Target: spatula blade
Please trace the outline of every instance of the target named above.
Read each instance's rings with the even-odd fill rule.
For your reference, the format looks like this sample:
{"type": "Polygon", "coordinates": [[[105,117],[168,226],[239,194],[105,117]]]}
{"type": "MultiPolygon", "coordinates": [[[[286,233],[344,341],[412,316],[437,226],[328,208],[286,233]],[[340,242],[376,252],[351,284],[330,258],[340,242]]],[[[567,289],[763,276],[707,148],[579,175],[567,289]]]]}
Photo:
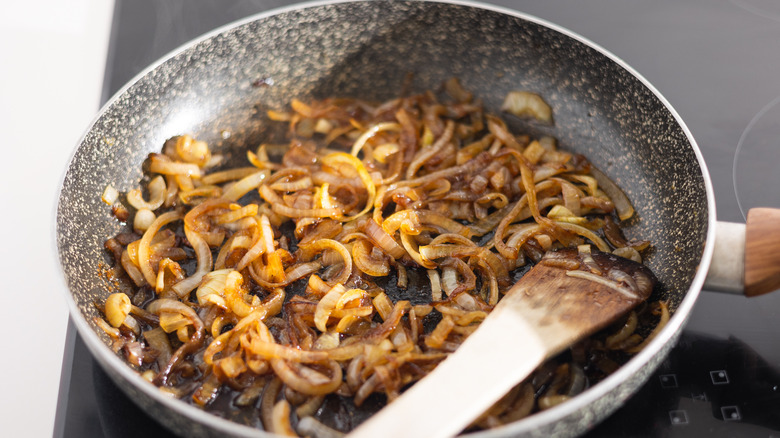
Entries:
{"type": "Polygon", "coordinates": [[[354,438],[398,437],[441,438],[457,435],[544,361],[616,320],[648,297],[656,282],[653,274],[643,265],[609,254],[581,249],[565,250],[550,254],[521,278],[508,292],[475,332],[453,353],[428,375],[348,435],[354,438]]]}
{"type": "Polygon", "coordinates": [[[651,271],[641,264],[610,254],[597,251],[580,253],[575,249],[567,249],[553,253],[523,276],[504,297],[491,315],[498,311],[507,312],[522,318],[533,327],[534,331],[546,346],[548,357],[552,357],[579,341],[614,322],[649,297],[656,281],[651,271]],[[577,267],[566,270],[566,266],[577,267]]]}

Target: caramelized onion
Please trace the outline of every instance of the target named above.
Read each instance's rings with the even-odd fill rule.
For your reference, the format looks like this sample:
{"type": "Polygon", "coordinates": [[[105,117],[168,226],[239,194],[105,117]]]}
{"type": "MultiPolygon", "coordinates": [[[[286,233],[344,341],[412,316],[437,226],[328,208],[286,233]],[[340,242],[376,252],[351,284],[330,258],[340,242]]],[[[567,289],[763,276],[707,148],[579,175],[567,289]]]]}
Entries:
{"type": "Polygon", "coordinates": [[[327,370],[321,372],[295,362],[289,362],[282,359],[272,359],[270,362],[275,372],[284,383],[295,390],[304,394],[313,395],[321,395],[331,393],[341,385],[342,381],[342,369],[336,361],[332,360],[327,362],[327,370]],[[324,373],[329,372],[330,376],[324,373]]]}
{"type": "Polygon", "coordinates": [[[522,90],[514,90],[507,94],[501,108],[502,111],[507,111],[518,117],[532,117],[540,121],[547,122],[552,122],[552,110],[548,104],[538,94],[522,90]]]}
{"type": "Polygon", "coordinates": [[[597,182],[600,189],[602,189],[607,195],[615,206],[620,220],[626,220],[632,217],[634,213],[634,209],[629,199],[622,190],[608,177],[602,172],[593,166],[591,169],[591,174],[597,182]]]}
{"type": "Polygon", "coordinates": [[[371,246],[367,241],[359,240],[353,244],[352,254],[355,265],[363,272],[371,276],[379,276],[379,277],[388,275],[390,271],[390,266],[388,262],[382,258],[375,257],[371,252],[371,246]]]}
{"type": "Polygon", "coordinates": [[[165,181],[162,176],[157,176],[151,180],[148,186],[148,189],[150,197],[149,201],[144,200],[139,189],[130,190],[127,194],[127,200],[133,207],[140,210],[141,209],[156,210],[163,204],[166,187],[165,181]]]}
{"type": "Polygon", "coordinates": [[[376,192],[376,188],[372,179],[362,162],[354,156],[346,153],[335,152],[325,156],[322,160],[324,165],[334,167],[344,163],[354,167],[366,189],[368,198],[367,199],[365,207],[360,212],[353,216],[347,218],[347,220],[356,219],[370,210],[373,205],[376,192]]]}
{"type": "Polygon", "coordinates": [[[222,195],[223,198],[234,202],[239,200],[240,198],[256,188],[268,177],[268,172],[261,170],[248,175],[242,178],[230,186],[222,195]]]}
{"type": "Polygon", "coordinates": [[[123,293],[113,293],[106,299],[105,308],[106,319],[113,327],[117,328],[121,326],[130,313],[131,305],[129,297],[123,293]]]}
{"type": "MultiPolygon", "coordinates": [[[[271,123],[283,123],[287,144],[263,143],[247,153],[248,166],[215,170],[226,159],[189,134],[166,141],[162,153],[149,154],[145,183],[127,192],[124,199],[109,185],[102,196],[118,217],[137,230],[111,238],[105,246],[118,265],[111,271],[116,279],[123,270],[137,290],[109,296],[97,321],[112,345],[147,379],[167,393],[204,407],[223,395],[233,397],[235,406],[251,407],[259,398],[258,414],[265,429],[281,434],[305,433],[307,423],[316,424],[324,402],[360,405],[378,392],[388,402],[433,369],[475,330],[531,262],[563,267],[571,274],[609,285],[633,300],[645,299],[654,283],[651,274],[603,261],[622,255],[639,261],[649,242],[625,239],[619,224],[634,212],[624,192],[582,157],[559,149],[554,138],[514,133],[504,120],[486,112],[475,98],[453,78],[440,90],[374,103],[353,99],[292,100],[290,108],[267,111],[271,123]]],[[[652,305],[655,319],[639,310],[620,328],[612,328],[550,360],[487,411],[473,428],[495,427],[574,397],[648,342],[669,319],[668,307],[652,305]]],[[[550,108],[535,93],[511,92],[503,110],[551,123],[550,108]]]]}
{"type": "Polygon", "coordinates": [[[670,318],[670,314],[668,304],[664,301],[657,301],[658,309],[656,313],[659,315],[659,321],[650,334],[640,344],[626,350],[628,353],[636,353],[640,351],[654,338],[658,335],[658,334],[668,322],[670,318]]]}
{"type": "Polygon", "coordinates": [[[158,154],[150,154],[150,171],[156,173],[164,175],[170,175],[190,177],[194,177],[199,178],[202,173],[200,168],[196,164],[176,162],[171,161],[168,157],[158,154]]]}
{"type": "Polygon", "coordinates": [[[151,253],[150,244],[156,233],[164,226],[182,218],[182,214],[177,211],[172,211],[161,215],[151,224],[142,237],[138,247],[138,264],[148,284],[156,284],[156,276],[152,267],[151,260],[151,253]]]}
{"type": "Polygon", "coordinates": [[[380,132],[387,131],[391,130],[396,131],[400,130],[401,126],[397,123],[383,122],[385,123],[380,123],[373,126],[364,132],[353,144],[350,154],[357,157],[359,153],[368,140],[373,137],[380,132]]]}
{"type": "Polygon", "coordinates": [[[404,256],[406,252],[385,230],[372,219],[369,219],[362,222],[360,228],[372,242],[390,256],[397,260],[404,256]]]}
{"type": "Polygon", "coordinates": [[[212,260],[211,252],[209,247],[205,240],[196,232],[191,230],[189,227],[185,227],[185,236],[190,243],[196,254],[197,266],[195,273],[176,284],[172,288],[177,295],[183,296],[197,287],[200,283],[203,277],[211,270],[212,260]]]}

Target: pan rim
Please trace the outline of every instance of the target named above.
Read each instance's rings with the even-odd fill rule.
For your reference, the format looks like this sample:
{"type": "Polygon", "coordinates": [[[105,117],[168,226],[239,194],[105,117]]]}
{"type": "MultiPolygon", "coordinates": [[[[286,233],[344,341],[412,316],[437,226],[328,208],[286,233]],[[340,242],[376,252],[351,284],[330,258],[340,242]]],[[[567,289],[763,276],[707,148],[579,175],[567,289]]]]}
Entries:
{"type": "MultiPolygon", "coordinates": [[[[713,255],[716,218],[715,198],[710,175],[702,154],[691,132],[681,117],[668,101],[648,80],[620,58],[596,43],[562,26],[523,12],[504,7],[466,0],[410,0],[419,3],[433,3],[462,6],[491,11],[536,23],[575,40],[596,51],[618,65],[646,87],[667,110],[687,138],[699,166],[707,200],[707,230],[705,243],[697,271],[687,292],[667,325],[648,346],[604,380],[568,402],[503,427],[474,433],[468,436],[500,436],[531,431],[541,426],[585,408],[612,391],[637,373],[663,349],[665,345],[674,340],[685,324],[702,288],[713,255]]],[[[59,262],[59,279],[66,292],[66,299],[71,319],[91,352],[102,366],[109,368],[149,398],[184,416],[208,427],[238,436],[275,436],[270,433],[212,415],[203,415],[204,410],[180,400],[168,397],[146,381],[108,348],[84,318],[67,283],[63,264],[59,262]]],[[[220,34],[255,21],[284,13],[337,4],[366,3],[372,0],[315,0],[272,9],[242,18],[216,28],[189,41],[170,51],[135,75],[102,105],[74,147],[60,180],[55,211],[55,230],[53,234],[59,261],[61,253],[58,239],[59,231],[58,217],[65,178],[80,146],[105,112],[113,105],[135,84],[171,59],[220,34]]]]}

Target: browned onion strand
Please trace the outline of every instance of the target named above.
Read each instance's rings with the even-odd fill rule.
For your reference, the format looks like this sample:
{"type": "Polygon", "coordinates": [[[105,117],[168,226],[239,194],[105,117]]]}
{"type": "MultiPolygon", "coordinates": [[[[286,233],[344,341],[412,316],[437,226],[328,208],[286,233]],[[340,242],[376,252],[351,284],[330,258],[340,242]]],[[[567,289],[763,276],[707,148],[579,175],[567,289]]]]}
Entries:
{"type": "MultiPolygon", "coordinates": [[[[126,297],[112,297],[103,308],[108,319],[97,322],[130,363],[160,388],[207,408],[219,397],[234,397],[236,409],[258,409],[256,424],[276,433],[292,434],[302,418],[319,414],[320,418],[300,422],[308,429],[334,432],[323,408],[332,395],[349,398],[358,406],[377,393],[392,401],[409,385],[423,377],[470,335],[529,263],[539,262],[548,251],[587,244],[638,260],[649,242],[626,240],[619,224],[634,213],[626,195],[600,171],[596,175],[585,158],[558,149],[552,136],[536,139],[512,132],[509,122],[489,113],[454,79],[446,82],[443,93],[428,92],[376,104],[353,99],[293,100],[288,111],[268,111],[269,123],[287,123],[289,142],[280,159],[270,159],[279,148],[270,142],[246,153],[251,166],[211,170],[222,158],[205,143],[186,134],[167,141],[161,154],[150,154],[148,190],[134,189],[127,198],[144,216],[133,222],[137,230],[108,239],[106,247],[137,289],[126,297]]],[[[646,342],[643,334],[668,320],[668,308],[665,304],[643,307],[610,328],[542,366],[476,421],[473,428],[495,427],[564,401],[601,379],[646,342]]],[[[629,294],[644,285],[622,271],[597,272],[581,274],[598,277],[629,294]]],[[[536,114],[544,101],[525,93],[511,108],[518,114],[536,114]],[[534,103],[534,112],[515,107],[525,100],[534,103]]],[[[546,263],[566,265],[566,260],[552,257],[546,263]]]]}

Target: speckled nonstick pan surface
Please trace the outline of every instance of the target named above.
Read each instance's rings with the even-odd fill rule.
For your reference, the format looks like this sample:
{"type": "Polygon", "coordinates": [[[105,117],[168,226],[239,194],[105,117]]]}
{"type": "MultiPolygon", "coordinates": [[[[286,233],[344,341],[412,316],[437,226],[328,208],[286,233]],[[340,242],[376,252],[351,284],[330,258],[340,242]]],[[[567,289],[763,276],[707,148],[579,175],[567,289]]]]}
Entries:
{"type": "Polygon", "coordinates": [[[102,241],[124,229],[100,198],[109,182],[122,192],[136,187],[141,177],[141,164],[150,152],[158,152],[167,138],[189,132],[229,155],[242,158],[246,149],[272,134],[264,120],[265,109],[284,108],[291,98],[339,96],[381,100],[398,96],[408,75],[413,74],[413,92],[437,87],[454,75],[495,113],[509,90],[519,89],[539,92],[554,109],[555,125],[544,126],[517,119],[511,121],[513,130],[556,136],[562,148],[584,154],[626,191],[638,210],[626,235],[653,241],[653,249],[646,261],[660,279],[662,297],[670,299],[675,313],[661,335],[615,374],[568,402],[505,427],[477,434],[484,437],[572,435],[583,432],[611,413],[642,384],[672,348],[698,294],[709,264],[715,219],[712,189],[700,154],[684,123],[652,86],[621,61],[595,45],[555,25],[511,11],[473,4],[374,1],[338,3],[313,3],[262,14],[218,30],[187,45],[145,71],[110,100],[87,131],[73,155],[62,184],[56,220],[56,241],[73,320],[92,353],[121,388],[161,423],[185,436],[270,436],[262,432],[219,418],[162,394],[139,377],[107,345],[107,339],[91,320],[98,314],[92,303],[103,300],[112,289],[100,272],[110,263],[102,241]]]}

